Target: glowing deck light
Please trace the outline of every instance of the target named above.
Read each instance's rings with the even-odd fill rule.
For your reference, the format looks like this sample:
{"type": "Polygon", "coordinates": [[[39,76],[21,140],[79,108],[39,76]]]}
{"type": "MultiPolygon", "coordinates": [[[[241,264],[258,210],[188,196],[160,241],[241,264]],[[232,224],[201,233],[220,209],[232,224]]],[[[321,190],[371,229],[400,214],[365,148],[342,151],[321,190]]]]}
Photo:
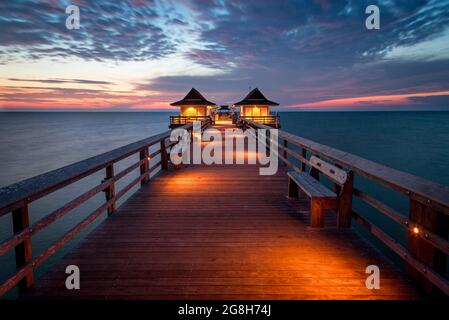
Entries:
{"type": "Polygon", "coordinates": [[[417,235],[417,233],[418,235],[420,231],[418,227],[414,227],[413,229],[413,233],[417,235]]]}

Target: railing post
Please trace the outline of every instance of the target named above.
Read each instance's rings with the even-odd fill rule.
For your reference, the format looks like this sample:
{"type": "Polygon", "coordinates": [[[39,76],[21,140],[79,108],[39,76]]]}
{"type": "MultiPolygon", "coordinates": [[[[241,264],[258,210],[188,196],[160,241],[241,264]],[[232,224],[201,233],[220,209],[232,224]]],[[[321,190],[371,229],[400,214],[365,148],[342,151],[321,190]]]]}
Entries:
{"type": "MultiPolygon", "coordinates": [[[[333,191],[337,194],[341,194],[339,193],[343,190],[342,189],[338,184],[334,183],[333,187],[333,191]]],[[[338,164],[334,164],[337,168],[342,169],[342,166],[338,164]]],[[[353,173],[354,172],[350,171],[352,176],[351,178],[353,179],[353,173]]],[[[353,187],[352,185],[351,190],[353,187]]],[[[349,179],[349,176],[348,177],[349,179]]]]}
{"type": "Polygon", "coordinates": [[[337,219],[337,228],[348,228],[351,226],[352,212],[353,185],[354,175],[352,171],[347,172],[347,179],[342,187],[339,199],[337,219]]]}
{"type": "MultiPolygon", "coordinates": [[[[310,166],[310,172],[309,174],[318,181],[320,181],[320,171],[316,168],[312,166],[310,166]]],[[[317,155],[316,157],[318,157],[317,155]]]]}
{"type": "MultiPolygon", "coordinates": [[[[28,238],[16,246],[15,247],[16,268],[18,270],[32,260],[32,254],[31,239],[29,236],[28,238]]],[[[12,212],[13,228],[14,235],[20,232],[25,228],[29,227],[29,221],[28,204],[24,202],[24,205],[17,209],[12,212]]],[[[33,273],[31,270],[18,284],[19,293],[24,291],[28,288],[32,286],[33,282],[33,273]]]]}
{"type": "MultiPolygon", "coordinates": [[[[413,254],[421,261],[438,273],[444,276],[446,272],[447,262],[447,258],[445,253],[435,247],[430,243],[421,238],[417,233],[425,231],[417,229],[419,230],[410,230],[408,237],[408,249],[413,254]]],[[[447,239],[449,227],[449,217],[414,199],[410,198],[410,206],[409,208],[410,220],[428,230],[447,239]]],[[[423,289],[427,294],[440,295],[441,291],[410,265],[408,267],[408,271],[410,275],[423,289]]]]}
{"type": "MultiPolygon", "coordinates": [[[[302,156],[305,160],[307,156],[307,150],[304,148],[302,148],[302,152],[301,150],[302,156]]],[[[302,172],[306,171],[306,166],[304,162],[301,162],[301,170],[302,172]]]]}
{"type": "MultiPolygon", "coordinates": [[[[115,183],[111,182],[110,186],[106,188],[105,192],[106,200],[107,201],[108,201],[114,197],[115,197],[115,183]]],[[[106,167],[106,181],[114,178],[114,165],[112,164],[106,167]]],[[[112,215],[115,210],[115,202],[109,206],[107,210],[108,216],[112,215]]]]}
{"type": "MultiPolygon", "coordinates": [[[[141,175],[145,173],[149,168],[149,156],[148,147],[144,147],[140,152],[140,160],[144,160],[143,164],[140,167],[140,173],[141,175]]],[[[141,186],[145,185],[149,180],[149,172],[141,181],[141,186]]]]}
{"type": "Polygon", "coordinates": [[[165,140],[164,138],[160,143],[161,164],[161,169],[163,170],[167,170],[168,168],[168,154],[166,149],[165,140]]]}

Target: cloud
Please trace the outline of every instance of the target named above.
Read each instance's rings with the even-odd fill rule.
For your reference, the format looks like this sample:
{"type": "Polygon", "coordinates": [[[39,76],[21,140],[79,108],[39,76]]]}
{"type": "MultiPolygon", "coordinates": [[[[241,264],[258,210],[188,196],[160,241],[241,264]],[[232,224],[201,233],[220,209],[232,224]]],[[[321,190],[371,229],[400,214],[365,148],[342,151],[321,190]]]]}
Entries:
{"type": "MultiPolygon", "coordinates": [[[[320,64],[333,67],[343,67],[350,66],[357,62],[373,61],[384,55],[395,47],[415,44],[426,40],[443,31],[449,21],[448,13],[449,1],[400,1],[392,2],[380,1],[382,27],[380,31],[370,31],[365,29],[365,9],[372,1],[349,0],[321,1],[269,1],[238,1],[210,2],[206,6],[203,1],[194,1],[203,21],[208,21],[212,27],[202,32],[201,40],[206,43],[214,43],[214,46],[203,50],[204,54],[211,55],[218,52],[222,57],[222,64],[232,61],[239,66],[266,64],[278,61],[296,67],[301,64],[311,63],[314,67],[320,64]],[[215,14],[219,10],[229,13],[222,15],[215,14]]],[[[195,54],[199,63],[209,63],[197,49],[195,54]]]]}
{"type": "MultiPolygon", "coordinates": [[[[163,92],[163,97],[169,101],[173,102],[181,99],[193,86],[205,95],[208,99],[220,104],[232,104],[243,99],[249,91],[255,87],[250,84],[255,83],[253,78],[249,78],[242,75],[233,74],[225,74],[218,76],[177,76],[159,77],[148,82],[136,84],[136,90],[146,90],[150,91],[163,92]]],[[[278,93],[268,89],[268,86],[260,86],[260,88],[268,97],[275,96],[275,100],[280,97],[278,93]]]]}
{"type": "Polygon", "coordinates": [[[151,79],[148,86],[154,90],[184,92],[192,86],[198,86],[229,103],[240,93],[251,87],[261,87],[284,105],[290,105],[357,96],[399,94],[449,90],[449,60],[442,54],[444,41],[434,41],[444,34],[449,21],[449,1],[379,1],[381,12],[381,31],[368,31],[365,27],[365,8],[371,1],[266,1],[190,1],[191,9],[196,10],[200,20],[206,25],[200,35],[201,42],[208,45],[187,51],[184,55],[197,63],[216,68],[221,68],[227,77],[237,80],[224,83],[215,76],[205,77],[193,77],[183,76],[151,79]],[[426,55],[440,59],[409,59],[409,55],[401,54],[397,48],[419,47],[426,47],[426,55]]]}
{"type": "Polygon", "coordinates": [[[447,107],[447,105],[440,104],[449,101],[449,91],[443,91],[439,92],[427,92],[408,94],[385,95],[367,96],[326,100],[294,106],[305,109],[334,108],[353,108],[360,107],[364,108],[373,106],[378,107],[396,107],[400,106],[404,107],[415,107],[418,105],[425,105],[437,101],[439,106],[443,106],[447,107]]]}
{"type": "Polygon", "coordinates": [[[396,60],[423,61],[428,61],[449,60],[449,28],[444,32],[429,40],[424,41],[409,45],[396,46],[390,51],[385,54],[385,59],[396,60]]]}
{"type": "MultiPolygon", "coordinates": [[[[168,103],[181,97],[192,87],[196,87],[212,100],[220,104],[230,104],[242,98],[250,88],[259,87],[268,97],[284,106],[293,106],[358,97],[380,97],[376,100],[360,102],[363,106],[375,104],[387,105],[390,101],[381,97],[445,91],[449,90],[449,59],[447,41],[449,30],[449,0],[375,0],[381,11],[381,30],[365,30],[365,7],[373,2],[366,0],[284,0],[245,1],[229,0],[147,1],[142,0],[108,1],[72,0],[81,10],[81,30],[69,30],[65,28],[65,1],[18,0],[0,3],[0,63],[6,64],[47,59],[55,63],[76,64],[80,61],[96,61],[113,66],[138,61],[162,62],[166,57],[177,57],[162,70],[148,67],[120,69],[129,84],[119,83],[122,79],[82,80],[96,77],[84,74],[36,74],[34,80],[28,73],[16,74],[10,72],[3,77],[32,84],[111,85],[116,84],[115,88],[135,86],[136,94],[122,98],[127,102],[118,101],[116,105],[143,108],[147,105],[168,107],[168,103]],[[194,72],[192,66],[199,65],[209,72],[194,72]],[[177,63],[176,59],[188,62],[177,63]]],[[[445,102],[434,98],[417,97],[403,100],[407,103],[420,104],[424,108],[445,102]]],[[[89,95],[95,104],[105,97],[109,107],[114,105],[111,91],[89,95]]],[[[61,89],[58,94],[51,97],[79,98],[78,93],[61,89]]]]}
{"type": "Polygon", "coordinates": [[[121,92],[97,89],[57,87],[47,87],[5,86],[0,88],[0,108],[15,108],[20,109],[27,108],[58,109],[64,109],[68,107],[79,109],[115,109],[125,105],[129,107],[147,100],[132,91],[125,91],[121,92]]]}
{"type": "Polygon", "coordinates": [[[417,104],[443,107],[447,109],[449,105],[449,94],[447,95],[438,95],[434,96],[418,97],[412,97],[409,99],[417,104]]]}
{"type": "Polygon", "coordinates": [[[95,1],[73,0],[71,4],[80,6],[80,30],[68,30],[65,26],[65,21],[68,16],[65,12],[67,1],[45,1],[29,0],[27,1],[0,2],[0,27],[2,31],[0,35],[0,45],[5,53],[0,56],[5,61],[11,61],[11,54],[14,58],[37,59],[45,57],[62,58],[76,57],[81,59],[96,60],[123,60],[121,61],[155,59],[174,53],[174,45],[158,24],[159,14],[156,10],[153,1],[95,1]]]}
{"type": "Polygon", "coordinates": [[[107,81],[88,80],[82,79],[24,79],[12,78],[8,78],[9,81],[26,82],[34,82],[38,83],[57,84],[65,83],[82,84],[100,84],[107,85],[114,84],[113,82],[107,81]]]}

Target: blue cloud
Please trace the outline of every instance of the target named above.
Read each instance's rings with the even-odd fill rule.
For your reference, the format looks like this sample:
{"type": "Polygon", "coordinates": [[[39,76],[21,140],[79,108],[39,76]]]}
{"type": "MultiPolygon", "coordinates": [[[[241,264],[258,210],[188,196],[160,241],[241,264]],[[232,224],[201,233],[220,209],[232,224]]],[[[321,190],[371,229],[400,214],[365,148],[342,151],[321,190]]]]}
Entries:
{"type": "Polygon", "coordinates": [[[68,16],[65,12],[68,1],[20,1],[0,2],[0,45],[7,54],[19,49],[21,54],[27,58],[58,57],[62,58],[73,57],[78,57],[82,59],[107,60],[136,60],[157,59],[174,51],[174,46],[157,23],[159,16],[155,9],[153,1],[146,1],[144,5],[139,5],[139,1],[92,1],[76,0],[69,2],[80,7],[81,27],[77,30],[68,30],[65,26],[65,21],[68,16]]]}

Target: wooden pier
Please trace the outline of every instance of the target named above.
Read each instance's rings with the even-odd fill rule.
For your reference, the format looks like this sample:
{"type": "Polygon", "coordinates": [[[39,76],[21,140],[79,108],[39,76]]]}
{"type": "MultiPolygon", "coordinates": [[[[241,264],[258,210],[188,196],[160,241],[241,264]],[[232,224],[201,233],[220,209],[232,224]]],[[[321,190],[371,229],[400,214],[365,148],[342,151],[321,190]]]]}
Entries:
{"type": "MultiPolygon", "coordinates": [[[[176,168],[170,164],[167,153],[174,144],[168,140],[170,131],[0,190],[0,215],[12,213],[15,235],[0,245],[0,256],[12,249],[16,251],[17,272],[0,286],[0,296],[18,284],[24,299],[336,299],[416,299],[449,294],[446,265],[449,248],[446,222],[449,211],[449,188],[280,131],[279,159],[283,164],[275,175],[259,176],[259,165],[182,165],[176,168]],[[324,228],[311,228],[310,199],[304,196],[287,198],[288,171],[306,172],[313,154],[356,176],[362,176],[410,197],[410,217],[404,216],[358,188],[351,188],[352,196],[361,199],[409,230],[408,247],[403,246],[350,207],[337,212],[325,212],[324,228]],[[54,244],[38,256],[33,256],[31,250],[32,236],[102,190],[106,193],[106,202],[54,244]],[[30,226],[28,222],[28,203],[100,170],[105,170],[105,179],[97,186],[30,226]],[[32,271],[106,210],[110,216],[43,276],[35,279],[32,271]],[[407,272],[392,263],[349,225],[337,225],[341,212],[349,212],[354,222],[362,225],[407,262],[407,272]],[[66,290],[66,265],[77,265],[81,272],[81,290],[66,290]],[[367,290],[365,269],[370,265],[377,265],[381,271],[380,289],[367,290]],[[140,161],[120,172],[114,172],[114,164],[133,154],[140,154],[140,161]],[[140,175],[124,188],[116,191],[115,183],[134,170],[139,170],[140,175]],[[140,183],[142,187],[117,209],[115,203],[134,186],[140,183]],[[149,174],[159,167],[163,170],[150,179],[149,174]],[[149,159],[160,156],[160,161],[150,166],[149,159]],[[158,146],[158,150],[151,154],[151,146],[158,146]]],[[[249,120],[239,124],[246,128],[262,128],[266,127],[249,120]]],[[[219,131],[231,127],[230,123],[214,125],[219,131]]],[[[210,124],[205,120],[203,128],[210,124]]]]}

